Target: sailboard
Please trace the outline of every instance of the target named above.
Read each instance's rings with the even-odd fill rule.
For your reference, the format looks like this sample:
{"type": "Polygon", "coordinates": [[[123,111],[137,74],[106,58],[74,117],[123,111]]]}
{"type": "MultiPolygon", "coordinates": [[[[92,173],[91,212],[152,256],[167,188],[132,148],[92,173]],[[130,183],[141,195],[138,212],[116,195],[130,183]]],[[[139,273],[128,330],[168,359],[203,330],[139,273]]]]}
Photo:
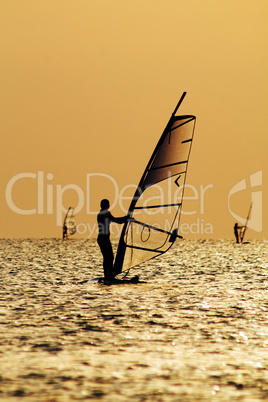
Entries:
{"type": "Polygon", "coordinates": [[[247,229],[248,222],[250,218],[252,207],[253,203],[251,203],[249,209],[245,224],[242,228],[240,234],[240,240],[242,244],[245,236],[245,233],[247,229]]]}
{"type": "Polygon", "coordinates": [[[185,91],[179,101],[166,126],[156,146],[141,178],[129,207],[128,214],[128,220],[123,226],[117,250],[114,266],[115,276],[148,260],[159,256],[167,252],[176,240],[181,237],[179,233],[179,225],[188,165],[195,127],[196,117],[192,115],[175,115],[185,96],[185,91]]]}
{"type": "Polygon", "coordinates": [[[91,283],[95,283],[107,285],[115,285],[126,284],[130,284],[147,283],[144,281],[140,281],[138,275],[128,279],[127,278],[123,278],[121,279],[115,278],[111,280],[105,280],[105,278],[103,277],[97,277],[90,280],[91,283]]]}
{"type": "Polygon", "coordinates": [[[76,224],[74,214],[74,209],[71,207],[69,207],[66,213],[63,223],[62,232],[63,232],[62,236],[63,240],[68,238],[76,233],[76,224]]]}

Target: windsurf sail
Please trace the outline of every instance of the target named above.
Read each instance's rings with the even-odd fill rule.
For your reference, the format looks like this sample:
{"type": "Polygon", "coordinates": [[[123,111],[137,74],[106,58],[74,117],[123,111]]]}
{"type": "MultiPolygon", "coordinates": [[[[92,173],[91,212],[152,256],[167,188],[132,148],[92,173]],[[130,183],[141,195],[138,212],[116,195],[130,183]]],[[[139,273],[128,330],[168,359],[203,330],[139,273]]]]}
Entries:
{"type": "Polygon", "coordinates": [[[246,230],[247,230],[248,221],[249,221],[251,213],[253,203],[250,204],[250,205],[248,214],[246,220],[245,224],[242,228],[240,234],[240,240],[242,244],[244,239],[244,238],[246,230]]]}
{"type": "Polygon", "coordinates": [[[69,207],[64,219],[63,226],[63,239],[65,239],[72,235],[76,233],[76,224],[74,214],[74,209],[71,207],[69,207]]]}
{"type": "Polygon", "coordinates": [[[187,170],[194,132],[196,117],[192,115],[175,116],[177,111],[186,94],[184,92],[169,120],[160,138],[143,174],[130,205],[128,213],[128,222],[124,224],[119,241],[114,267],[115,275],[138,265],[143,262],[161,255],[166,252],[179,236],[179,225],[187,170]]]}

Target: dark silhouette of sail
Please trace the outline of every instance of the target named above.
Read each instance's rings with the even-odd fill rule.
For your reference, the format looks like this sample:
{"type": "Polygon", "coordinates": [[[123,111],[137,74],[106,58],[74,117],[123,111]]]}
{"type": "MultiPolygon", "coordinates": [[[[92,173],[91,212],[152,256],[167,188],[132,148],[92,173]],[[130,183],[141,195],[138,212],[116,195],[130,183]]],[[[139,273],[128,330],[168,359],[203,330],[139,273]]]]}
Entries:
{"type": "Polygon", "coordinates": [[[245,233],[247,229],[248,222],[250,218],[252,207],[253,203],[251,203],[249,209],[245,224],[242,228],[241,231],[240,235],[240,239],[241,243],[243,243],[245,235],[245,233]]]}
{"type": "Polygon", "coordinates": [[[165,253],[179,236],[179,222],[181,211],[185,181],[196,120],[195,116],[189,115],[179,116],[175,115],[186,93],[184,93],[173,113],[155,149],[143,174],[130,205],[128,213],[129,221],[124,225],[119,242],[114,267],[116,275],[145,261],[165,253]]]}
{"type": "Polygon", "coordinates": [[[63,226],[63,240],[66,239],[70,238],[68,237],[76,233],[76,224],[74,214],[74,209],[71,207],[69,207],[64,219],[63,226]]]}

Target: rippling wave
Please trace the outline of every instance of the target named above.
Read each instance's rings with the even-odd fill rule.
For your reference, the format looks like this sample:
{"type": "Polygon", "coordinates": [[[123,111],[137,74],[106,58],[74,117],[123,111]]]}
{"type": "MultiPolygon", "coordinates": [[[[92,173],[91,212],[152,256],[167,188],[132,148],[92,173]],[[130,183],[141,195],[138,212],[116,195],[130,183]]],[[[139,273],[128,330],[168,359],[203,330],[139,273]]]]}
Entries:
{"type": "Polygon", "coordinates": [[[231,241],[212,241],[184,240],[178,241],[176,247],[160,258],[152,260],[129,273],[140,275],[141,283],[108,286],[90,282],[93,277],[102,276],[101,256],[95,241],[89,240],[27,239],[21,240],[1,239],[0,247],[0,400],[51,401],[101,400],[110,401],[254,401],[268,400],[268,300],[267,296],[268,241],[252,241],[247,244],[238,245],[231,241]]]}

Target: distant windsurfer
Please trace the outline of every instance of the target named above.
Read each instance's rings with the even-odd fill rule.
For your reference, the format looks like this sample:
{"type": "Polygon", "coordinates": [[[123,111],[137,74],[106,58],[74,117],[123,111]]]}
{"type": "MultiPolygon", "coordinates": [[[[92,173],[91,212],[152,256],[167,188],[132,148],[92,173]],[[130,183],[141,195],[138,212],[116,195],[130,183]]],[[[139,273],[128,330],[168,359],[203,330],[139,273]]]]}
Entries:
{"type": "Polygon", "coordinates": [[[234,228],[234,232],[236,239],[236,243],[239,243],[240,241],[240,232],[239,232],[243,227],[244,226],[239,226],[238,223],[235,223],[234,228]]]}
{"type": "Polygon", "coordinates": [[[73,212],[74,212],[72,207],[69,207],[66,213],[63,224],[62,231],[62,238],[63,240],[68,239],[68,237],[76,233],[76,229],[74,216],[73,212]]]}
{"type": "Polygon", "coordinates": [[[112,247],[110,239],[110,223],[113,222],[120,224],[127,222],[127,217],[121,217],[117,218],[112,215],[109,211],[110,204],[108,199],[103,199],[100,204],[101,209],[97,216],[98,226],[98,236],[97,241],[103,256],[104,280],[109,281],[114,279],[113,264],[114,256],[112,247]]]}
{"type": "Polygon", "coordinates": [[[64,223],[63,228],[63,237],[62,235],[63,240],[67,238],[67,227],[64,223]]]}

